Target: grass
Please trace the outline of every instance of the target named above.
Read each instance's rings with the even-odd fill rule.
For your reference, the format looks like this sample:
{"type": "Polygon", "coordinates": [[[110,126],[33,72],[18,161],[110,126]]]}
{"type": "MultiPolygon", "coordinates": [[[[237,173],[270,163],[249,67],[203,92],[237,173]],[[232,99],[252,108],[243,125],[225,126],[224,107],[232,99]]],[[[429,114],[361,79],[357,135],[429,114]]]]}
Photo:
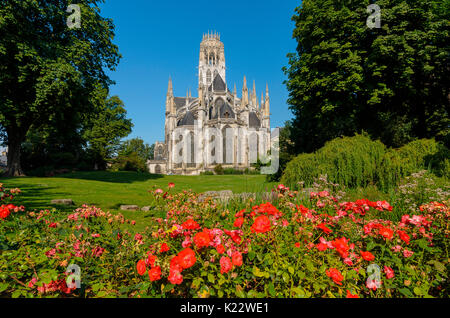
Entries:
{"type": "MultiPolygon", "coordinates": [[[[50,200],[57,199],[73,199],[77,208],[83,204],[94,205],[101,208],[105,211],[118,212],[120,205],[134,204],[140,207],[152,205],[152,195],[147,192],[155,186],[166,190],[169,182],[173,182],[176,187],[172,190],[179,191],[190,189],[197,192],[224,190],[231,190],[235,193],[250,192],[260,192],[270,190],[275,183],[267,183],[264,175],[236,175],[170,176],[131,172],[113,172],[97,171],[95,172],[80,172],[64,174],[53,177],[26,177],[0,178],[0,183],[4,184],[5,188],[19,188],[23,191],[14,202],[19,205],[24,205],[28,210],[55,209],[62,212],[71,212],[75,207],[52,205],[50,200]]],[[[137,230],[145,226],[145,217],[151,216],[155,212],[129,211],[120,211],[125,217],[137,221],[137,230]]]]}

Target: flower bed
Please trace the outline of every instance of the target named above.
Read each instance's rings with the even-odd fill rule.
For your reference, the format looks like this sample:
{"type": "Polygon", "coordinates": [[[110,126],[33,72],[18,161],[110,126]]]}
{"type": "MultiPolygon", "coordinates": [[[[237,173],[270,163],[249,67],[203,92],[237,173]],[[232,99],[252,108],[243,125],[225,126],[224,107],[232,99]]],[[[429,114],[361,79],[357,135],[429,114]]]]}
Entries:
{"type": "Polygon", "coordinates": [[[0,295],[18,297],[252,297],[448,297],[447,267],[449,262],[448,250],[449,220],[450,210],[447,202],[432,202],[423,206],[414,214],[405,214],[397,221],[386,218],[393,209],[388,202],[362,199],[351,202],[341,202],[328,191],[313,192],[307,200],[282,185],[273,190],[278,198],[272,202],[257,202],[251,199],[238,202],[230,202],[225,206],[212,200],[198,200],[198,195],[188,191],[172,193],[174,185],[170,184],[167,191],[157,189],[153,192],[157,202],[153,209],[162,212],[160,217],[148,218],[148,227],[142,233],[130,233],[125,225],[132,226],[135,222],[94,207],[84,206],[67,215],[53,211],[27,212],[21,207],[2,205],[0,225],[0,295]],[[65,270],[73,263],[79,272],[65,270]]]}

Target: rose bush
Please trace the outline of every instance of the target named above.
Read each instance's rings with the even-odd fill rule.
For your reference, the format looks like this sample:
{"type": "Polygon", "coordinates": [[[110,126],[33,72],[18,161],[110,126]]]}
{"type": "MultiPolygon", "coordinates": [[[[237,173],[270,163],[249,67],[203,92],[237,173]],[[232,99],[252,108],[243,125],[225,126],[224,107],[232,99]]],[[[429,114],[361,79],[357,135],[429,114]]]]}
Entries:
{"type": "Polygon", "coordinates": [[[16,208],[0,221],[0,295],[18,297],[286,297],[448,297],[448,268],[449,202],[432,202],[421,206],[414,214],[409,211],[396,221],[385,217],[392,213],[393,207],[387,202],[362,199],[351,202],[343,202],[328,191],[311,192],[308,198],[281,185],[272,190],[276,198],[271,202],[258,202],[252,198],[237,202],[219,203],[210,199],[199,200],[199,195],[188,191],[174,193],[172,183],[167,190],[157,189],[152,192],[156,199],[153,210],[164,212],[149,219],[148,227],[140,233],[132,233],[129,229],[135,222],[94,207],[84,206],[67,215],[55,211],[25,212],[25,208],[16,208]],[[65,271],[71,263],[80,267],[81,288],[73,288],[70,274],[65,271]]]}

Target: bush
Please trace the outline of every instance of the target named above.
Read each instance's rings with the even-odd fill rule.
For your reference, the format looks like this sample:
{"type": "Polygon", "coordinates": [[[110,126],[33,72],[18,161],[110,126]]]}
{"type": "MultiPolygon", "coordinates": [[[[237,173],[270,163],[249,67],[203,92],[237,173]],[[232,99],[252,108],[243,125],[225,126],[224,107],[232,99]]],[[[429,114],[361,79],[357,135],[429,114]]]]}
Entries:
{"type": "Polygon", "coordinates": [[[210,171],[203,171],[199,173],[201,174],[199,175],[214,175],[214,172],[210,171]]]}
{"type": "Polygon", "coordinates": [[[127,171],[146,172],[148,171],[146,163],[143,159],[139,157],[137,153],[133,152],[129,154],[117,157],[111,167],[112,172],[113,171],[127,171]]]}
{"type": "Polygon", "coordinates": [[[447,148],[433,139],[425,139],[413,141],[398,149],[388,149],[379,141],[372,141],[367,135],[356,135],[352,137],[338,138],[326,143],[324,147],[311,154],[301,154],[288,163],[283,175],[281,182],[297,189],[297,183],[302,181],[307,185],[311,185],[315,179],[322,175],[327,175],[329,181],[351,188],[364,187],[371,185],[376,185],[381,189],[387,191],[396,187],[402,178],[424,169],[428,169],[437,175],[448,178],[450,163],[449,159],[450,155],[447,148]]]}
{"type": "Polygon", "coordinates": [[[244,174],[244,171],[242,170],[240,170],[232,168],[225,168],[224,170],[224,174],[227,175],[240,175],[244,174]]]}
{"type": "Polygon", "coordinates": [[[303,180],[307,185],[311,185],[315,179],[321,175],[327,175],[329,181],[345,186],[350,187],[366,186],[376,182],[378,168],[381,164],[383,156],[386,150],[385,146],[379,141],[372,141],[367,135],[358,135],[351,137],[337,138],[325,144],[325,146],[314,153],[310,154],[301,154],[289,162],[283,175],[281,182],[297,189],[296,183],[303,180]]]}
{"type": "Polygon", "coordinates": [[[378,173],[379,185],[381,189],[388,190],[398,185],[403,178],[421,170],[426,169],[438,176],[443,176],[448,178],[449,174],[448,171],[450,152],[444,145],[438,143],[433,139],[422,139],[413,141],[397,149],[389,149],[383,157],[383,161],[378,173]]]}
{"type": "Polygon", "coordinates": [[[221,164],[219,164],[215,166],[214,169],[215,174],[219,175],[223,175],[224,174],[224,170],[221,164]]]}

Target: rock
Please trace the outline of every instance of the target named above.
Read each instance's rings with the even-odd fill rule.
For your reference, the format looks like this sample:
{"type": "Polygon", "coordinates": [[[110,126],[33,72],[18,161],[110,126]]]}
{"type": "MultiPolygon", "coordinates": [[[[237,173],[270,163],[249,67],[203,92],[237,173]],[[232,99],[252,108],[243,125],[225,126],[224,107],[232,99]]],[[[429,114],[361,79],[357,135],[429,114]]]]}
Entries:
{"type": "Polygon", "coordinates": [[[141,211],[147,212],[150,211],[151,207],[149,206],[145,206],[141,208],[141,211]]]}
{"type": "Polygon", "coordinates": [[[129,211],[135,211],[139,210],[139,207],[136,205],[121,205],[120,208],[120,210],[129,211]]]}
{"type": "Polygon", "coordinates": [[[51,201],[51,204],[66,205],[74,205],[74,203],[72,199],[56,199],[51,201]]]}

